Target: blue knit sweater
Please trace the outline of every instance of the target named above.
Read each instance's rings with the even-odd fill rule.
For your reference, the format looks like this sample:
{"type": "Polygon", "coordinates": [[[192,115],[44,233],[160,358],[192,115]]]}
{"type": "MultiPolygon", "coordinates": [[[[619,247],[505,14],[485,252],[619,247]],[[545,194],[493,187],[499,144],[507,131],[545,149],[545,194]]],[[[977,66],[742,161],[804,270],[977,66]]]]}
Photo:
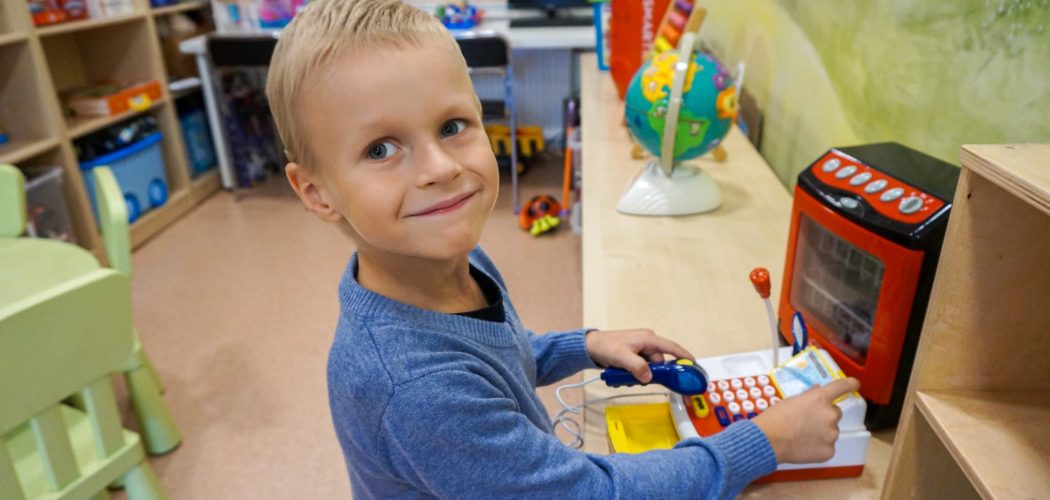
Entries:
{"type": "Polygon", "coordinates": [[[341,313],[328,362],[329,397],[335,429],[343,450],[355,498],[631,498],[722,498],[736,495],[747,483],[776,469],[775,455],[763,433],[750,421],[739,421],[711,439],[682,441],[676,448],[639,454],[589,455],[563,445],[553,434],[551,423],[534,387],[553,383],[582,369],[595,367],[585,350],[584,330],[536,335],[524,328],[511,303],[498,270],[479,248],[470,254],[470,264],[496,282],[503,295],[506,322],[500,323],[420,309],[389,299],[364,288],[356,281],[357,259],[352,257],[340,284],[341,313]]]}

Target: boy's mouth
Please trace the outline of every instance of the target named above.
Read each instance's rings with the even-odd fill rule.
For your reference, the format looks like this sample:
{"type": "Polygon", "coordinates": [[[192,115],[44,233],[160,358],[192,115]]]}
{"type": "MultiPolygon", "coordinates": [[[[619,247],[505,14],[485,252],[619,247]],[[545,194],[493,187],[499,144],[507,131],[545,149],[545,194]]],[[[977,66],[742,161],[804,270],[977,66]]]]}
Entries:
{"type": "Polygon", "coordinates": [[[467,201],[475,195],[477,191],[472,192],[456,196],[447,200],[438,203],[417,212],[409,214],[409,217],[413,217],[439,215],[449,213],[459,209],[467,203],[467,201]]]}

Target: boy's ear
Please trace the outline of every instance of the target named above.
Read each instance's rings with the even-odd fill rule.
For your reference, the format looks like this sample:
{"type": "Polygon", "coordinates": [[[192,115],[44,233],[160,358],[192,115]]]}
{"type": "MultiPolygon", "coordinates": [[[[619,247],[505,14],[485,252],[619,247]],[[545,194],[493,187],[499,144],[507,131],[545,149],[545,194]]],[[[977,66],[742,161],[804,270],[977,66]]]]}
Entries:
{"type": "Polygon", "coordinates": [[[337,223],[343,220],[342,216],[335,208],[325,191],[317,181],[315,174],[309,171],[301,164],[290,162],[285,167],[286,176],[290,184],[305,207],[325,222],[337,223]]]}

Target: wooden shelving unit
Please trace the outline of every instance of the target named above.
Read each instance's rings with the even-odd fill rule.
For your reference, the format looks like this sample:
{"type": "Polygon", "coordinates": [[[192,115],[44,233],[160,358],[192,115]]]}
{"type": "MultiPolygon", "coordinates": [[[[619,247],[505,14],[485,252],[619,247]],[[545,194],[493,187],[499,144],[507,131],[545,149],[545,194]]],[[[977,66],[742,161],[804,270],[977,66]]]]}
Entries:
{"type": "Polygon", "coordinates": [[[125,15],[64,23],[43,27],[34,27],[25,1],[5,0],[0,3],[0,82],[0,122],[11,139],[0,147],[0,162],[23,167],[57,165],[63,168],[66,200],[70,210],[78,243],[99,255],[104,254],[76,156],[74,140],[141,114],[148,114],[155,119],[164,137],[162,145],[169,196],[168,203],[148,212],[131,226],[133,247],[141,244],[220,188],[215,172],[193,180],[190,174],[173,96],[166,90],[169,80],[157,32],[157,19],[167,19],[176,14],[197,12],[211,16],[208,2],[184,3],[153,9],[147,0],[133,0],[135,11],[125,15]],[[59,90],[95,81],[140,81],[155,80],[162,83],[162,96],[144,110],[97,118],[68,117],[64,115],[59,90]]]}
{"type": "Polygon", "coordinates": [[[154,7],[151,13],[155,16],[160,16],[197,10],[205,9],[210,7],[210,3],[206,1],[187,1],[177,4],[160,7],[154,7]]]}
{"type": "Polygon", "coordinates": [[[1050,144],[964,146],[962,153],[962,172],[901,421],[882,498],[1042,498],[1050,492],[1050,359],[1050,212],[1050,144]]]}

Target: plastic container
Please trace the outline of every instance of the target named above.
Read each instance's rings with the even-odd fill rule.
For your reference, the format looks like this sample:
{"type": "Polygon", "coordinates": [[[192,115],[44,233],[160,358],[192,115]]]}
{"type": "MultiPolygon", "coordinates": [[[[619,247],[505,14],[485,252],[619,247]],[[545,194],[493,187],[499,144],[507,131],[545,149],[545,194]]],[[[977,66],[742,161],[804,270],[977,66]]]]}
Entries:
{"type": "Polygon", "coordinates": [[[679,440],[669,403],[646,404],[611,406],[606,407],[606,422],[610,447],[614,453],[639,453],[656,449],[672,449],[679,440]]]}
{"type": "Polygon", "coordinates": [[[129,223],[134,222],[150,209],[163,205],[168,200],[168,185],[164,174],[165,170],[161,141],[163,136],[160,132],[156,132],[119,150],[80,164],[92,208],[97,218],[97,205],[94,182],[91,170],[98,166],[110,166],[122,190],[128,210],[129,223]]]}
{"type": "Polygon", "coordinates": [[[52,167],[30,168],[23,170],[28,178],[25,184],[26,196],[27,226],[28,236],[35,237],[57,239],[69,242],[76,243],[69,210],[64,197],[63,180],[63,172],[62,167],[52,167]]]}
{"type": "Polygon", "coordinates": [[[190,168],[191,175],[195,177],[214,168],[217,164],[217,159],[206,116],[202,108],[197,107],[179,113],[179,119],[190,168]]]}

